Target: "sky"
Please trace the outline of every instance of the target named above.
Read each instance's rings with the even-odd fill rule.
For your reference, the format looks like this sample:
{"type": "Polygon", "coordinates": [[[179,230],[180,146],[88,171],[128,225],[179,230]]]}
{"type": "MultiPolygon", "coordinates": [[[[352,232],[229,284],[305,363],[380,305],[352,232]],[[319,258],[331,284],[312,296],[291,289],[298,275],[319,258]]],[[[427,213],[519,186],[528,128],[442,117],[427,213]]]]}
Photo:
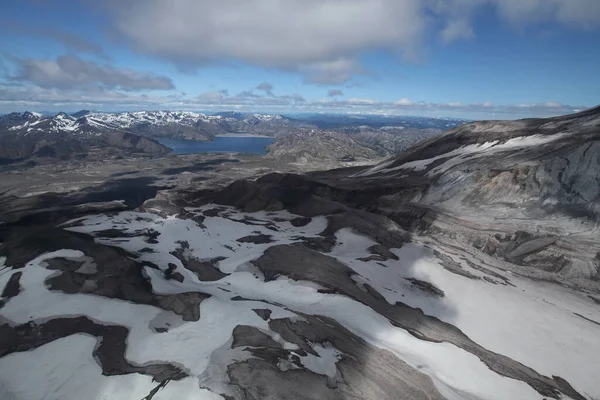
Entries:
{"type": "Polygon", "coordinates": [[[560,115],[600,105],[600,0],[124,0],[1,0],[0,5],[0,113],[23,111],[73,112],[82,109],[105,111],[150,110],[236,111],[290,113],[322,112],[440,116],[479,119],[506,119],[560,115]]]}

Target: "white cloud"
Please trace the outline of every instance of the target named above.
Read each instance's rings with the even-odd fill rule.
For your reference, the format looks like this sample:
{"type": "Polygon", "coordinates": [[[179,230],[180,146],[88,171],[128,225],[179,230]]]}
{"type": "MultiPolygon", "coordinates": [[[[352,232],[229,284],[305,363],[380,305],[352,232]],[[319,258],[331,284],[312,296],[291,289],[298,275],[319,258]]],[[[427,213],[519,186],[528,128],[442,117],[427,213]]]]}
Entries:
{"type": "Polygon", "coordinates": [[[211,62],[235,60],[263,67],[284,69],[302,74],[308,83],[335,84],[346,82],[363,71],[359,61],[360,55],[372,50],[384,50],[415,57],[433,29],[447,43],[474,37],[473,20],[483,7],[489,7],[503,20],[513,24],[525,24],[547,22],[566,24],[576,28],[592,28],[600,26],[600,0],[252,0],[177,0],[130,0],[126,2],[111,0],[109,6],[111,25],[136,51],[169,60],[184,68],[193,68],[211,62]]]}
{"type": "Polygon", "coordinates": [[[559,108],[563,106],[559,103],[555,102],[546,102],[544,105],[545,107],[550,108],[559,108]]]}
{"type": "Polygon", "coordinates": [[[41,30],[39,33],[44,36],[50,37],[63,44],[67,49],[77,53],[88,53],[97,55],[103,58],[107,58],[103,50],[98,44],[80,36],[72,34],[68,32],[54,29],[55,30],[41,30]]]}
{"type": "Polygon", "coordinates": [[[312,83],[342,83],[359,70],[356,56],[364,50],[374,47],[386,48],[397,52],[412,51],[427,27],[421,0],[227,0],[178,0],[176,4],[166,0],[132,0],[125,3],[113,1],[111,9],[115,29],[127,39],[137,51],[165,58],[181,65],[201,65],[207,62],[234,59],[261,66],[279,68],[300,72],[312,83]]]}
{"type": "Polygon", "coordinates": [[[376,105],[380,104],[380,102],[375,100],[369,99],[353,98],[351,98],[345,101],[351,105],[367,105],[371,106],[372,105],[376,105]]]}
{"type": "Polygon", "coordinates": [[[319,62],[306,65],[299,67],[298,71],[302,73],[305,77],[306,82],[311,83],[327,85],[334,85],[343,83],[348,81],[355,75],[364,72],[363,68],[359,64],[356,60],[345,58],[341,58],[333,61],[319,62]]]}
{"type": "Polygon", "coordinates": [[[250,90],[245,90],[241,92],[236,96],[239,98],[260,98],[260,96],[254,93],[252,89],[250,90]]]}
{"type": "Polygon", "coordinates": [[[571,106],[553,102],[537,104],[505,105],[498,106],[487,103],[464,104],[455,102],[441,104],[424,102],[415,102],[405,99],[394,102],[381,102],[371,99],[350,98],[346,100],[336,98],[307,100],[298,94],[289,94],[272,97],[267,96],[247,97],[236,95],[230,97],[226,90],[207,92],[195,97],[179,95],[160,96],[117,91],[94,87],[86,91],[80,91],[73,89],[58,89],[24,86],[12,86],[0,84],[0,113],[5,112],[30,110],[34,111],[49,110],[75,110],[85,108],[116,111],[121,110],[161,109],[182,110],[207,110],[222,111],[233,110],[260,112],[328,112],[377,114],[384,113],[400,115],[450,115],[454,116],[468,114],[473,118],[488,118],[492,115],[505,118],[520,117],[541,117],[573,113],[587,108],[583,106],[571,106]]]}
{"type": "Polygon", "coordinates": [[[69,55],[61,55],[56,60],[38,59],[24,59],[14,58],[17,70],[17,74],[9,78],[14,81],[32,84],[45,88],[72,89],[87,89],[92,86],[129,91],[134,90],[169,90],[175,88],[170,78],[150,73],[144,73],[122,68],[116,68],[109,65],[101,65],[91,61],[84,60],[78,57],[69,55]]]}
{"type": "Polygon", "coordinates": [[[293,93],[295,94],[288,95],[278,96],[279,99],[282,99],[287,100],[293,103],[302,103],[306,102],[306,99],[301,95],[297,93],[293,93]]]}
{"type": "Polygon", "coordinates": [[[254,89],[266,92],[264,96],[259,95],[250,90],[243,91],[234,96],[229,96],[228,90],[223,90],[204,93],[190,100],[192,103],[208,105],[237,106],[272,106],[276,105],[283,106],[293,106],[305,102],[304,97],[296,93],[278,96],[272,93],[273,86],[267,83],[261,83],[254,89]]]}
{"type": "Polygon", "coordinates": [[[395,105],[402,106],[411,106],[415,104],[410,100],[406,98],[402,98],[394,103],[395,105]]]}

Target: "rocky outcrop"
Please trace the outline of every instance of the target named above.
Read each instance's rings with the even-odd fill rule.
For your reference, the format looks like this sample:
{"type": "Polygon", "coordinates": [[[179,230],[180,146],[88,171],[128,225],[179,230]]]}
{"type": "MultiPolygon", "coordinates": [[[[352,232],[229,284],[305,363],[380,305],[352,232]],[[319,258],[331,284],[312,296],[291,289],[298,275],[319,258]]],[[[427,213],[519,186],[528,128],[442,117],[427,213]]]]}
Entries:
{"type": "Polygon", "coordinates": [[[227,374],[230,380],[228,398],[243,400],[248,400],[257,398],[273,400],[287,398],[293,400],[308,399],[390,399],[404,398],[430,400],[444,399],[429,377],[416,370],[387,351],[376,348],[350,332],[334,320],[321,316],[302,315],[304,321],[292,321],[285,319],[274,320],[269,323],[271,329],[301,348],[314,353],[311,343],[321,343],[337,349],[342,355],[340,361],[336,363],[336,375],[332,377],[322,376],[302,368],[302,363],[296,353],[307,352],[303,350],[292,352],[253,327],[237,326],[233,333],[234,340],[231,347],[244,347],[253,354],[254,358],[230,365],[227,369],[227,374]],[[282,371],[283,360],[290,360],[291,367],[282,371]],[[273,384],[285,380],[286,385],[273,384]]]}
{"type": "Polygon", "coordinates": [[[156,363],[144,365],[136,365],[129,362],[125,357],[127,343],[128,329],[121,326],[106,325],[98,324],[86,317],[76,317],[74,318],[59,318],[48,321],[32,321],[28,323],[16,326],[5,324],[0,325],[0,357],[17,352],[29,351],[62,337],[77,334],[86,334],[97,338],[98,342],[93,355],[102,369],[102,373],[106,376],[136,373],[150,375],[157,382],[167,382],[171,380],[179,380],[184,378],[188,375],[178,366],[166,363],[156,363]]]}
{"type": "Polygon", "coordinates": [[[405,127],[385,127],[377,129],[366,127],[360,127],[358,128],[343,128],[342,132],[349,134],[351,138],[359,143],[376,151],[378,155],[385,157],[393,156],[402,152],[422,141],[426,139],[440,134],[442,129],[420,129],[405,127]]]}
{"type": "Polygon", "coordinates": [[[339,133],[315,130],[309,131],[291,134],[280,137],[272,144],[268,148],[269,153],[268,156],[286,162],[306,164],[318,161],[334,160],[343,161],[373,160],[381,156],[376,151],[356,141],[350,136],[339,133]]]}

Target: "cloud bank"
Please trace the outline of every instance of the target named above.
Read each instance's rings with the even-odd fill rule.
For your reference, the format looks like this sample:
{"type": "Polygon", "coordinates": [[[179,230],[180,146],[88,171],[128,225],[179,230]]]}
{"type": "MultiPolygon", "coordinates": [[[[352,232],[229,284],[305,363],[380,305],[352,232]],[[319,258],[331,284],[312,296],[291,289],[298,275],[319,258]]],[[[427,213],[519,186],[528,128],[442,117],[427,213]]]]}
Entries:
{"type": "Polygon", "coordinates": [[[90,61],[84,60],[76,56],[62,55],[53,60],[43,59],[31,59],[13,58],[17,73],[8,77],[11,81],[36,85],[42,88],[69,89],[86,89],[90,87],[109,89],[119,89],[125,91],[150,90],[170,90],[175,88],[170,78],[150,73],[137,72],[129,69],[116,68],[109,65],[103,65],[90,61]]]}
{"type": "Polygon", "coordinates": [[[490,7],[502,21],[515,26],[553,22],[589,30],[600,26],[600,1],[596,0],[284,0],[202,0],[178,0],[175,7],[171,0],[131,0],[123,2],[113,0],[107,3],[113,31],[124,39],[135,51],[168,60],[183,68],[194,68],[208,63],[235,60],[262,67],[282,69],[302,74],[307,82],[319,84],[337,84],[345,82],[363,71],[359,57],[364,51],[386,50],[408,58],[418,57],[421,48],[432,31],[445,43],[469,39],[477,35],[472,22],[477,12],[484,7],[490,7]]]}
{"type": "MultiPolygon", "coordinates": [[[[351,88],[360,85],[355,78],[369,73],[361,62],[362,55],[377,51],[385,51],[407,59],[419,58],[420,49],[428,46],[430,39],[444,45],[478,36],[473,22],[482,9],[492,10],[499,19],[509,25],[519,27],[549,23],[559,23],[583,30],[600,28],[600,0],[227,0],[179,0],[175,3],[168,0],[107,0],[96,9],[105,12],[106,31],[112,38],[123,39],[119,43],[145,56],[152,56],[188,71],[213,63],[220,65],[251,65],[300,74],[306,83],[351,88]]],[[[155,107],[177,109],[210,109],[277,110],[403,113],[430,113],[443,112],[528,115],[539,116],[567,113],[584,108],[553,103],[521,105],[430,103],[404,98],[389,103],[367,98],[346,98],[341,89],[329,89],[325,99],[306,99],[298,93],[280,94],[270,82],[263,82],[235,94],[220,90],[187,96],[179,94],[164,95],[138,94],[143,91],[174,91],[175,86],[170,77],[110,65],[98,44],[65,31],[40,28],[44,35],[63,44],[70,53],[51,59],[22,58],[3,55],[0,59],[0,74],[6,77],[0,85],[0,109],[11,111],[18,108],[54,109],[58,107],[110,107],[114,109],[155,107]]],[[[33,29],[20,27],[28,33],[33,29]]]]}
{"type": "Polygon", "coordinates": [[[197,111],[221,111],[234,110],[250,112],[290,113],[299,112],[326,112],[368,114],[421,115],[439,116],[460,115],[475,119],[488,118],[511,119],[515,116],[551,116],[571,113],[583,110],[587,107],[565,105],[553,102],[539,104],[497,105],[486,103],[462,104],[458,102],[444,103],[431,103],[411,100],[404,98],[394,102],[382,102],[371,99],[361,99],[357,98],[341,99],[334,97],[323,99],[308,100],[298,94],[274,95],[254,95],[250,97],[242,94],[232,95],[226,90],[210,91],[194,97],[189,97],[181,94],[160,96],[96,88],[85,93],[72,89],[57,90],[52,88],[27,87],[0,85],[0,112],[31,110],[36,111],[74,111],[86,108],[111,111],[150,109],[190,110],[197,111]]]}

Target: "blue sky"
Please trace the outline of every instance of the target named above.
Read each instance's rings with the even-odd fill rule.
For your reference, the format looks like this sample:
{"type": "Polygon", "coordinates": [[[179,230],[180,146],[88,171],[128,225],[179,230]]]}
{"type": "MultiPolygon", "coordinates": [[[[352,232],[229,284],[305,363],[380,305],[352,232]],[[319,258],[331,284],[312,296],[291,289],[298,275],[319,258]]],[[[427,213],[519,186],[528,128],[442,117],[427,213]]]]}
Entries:
{"type": "Polygon", "coordinates": [[[0,5],[0,112],[23,111],[73,111],[84,108],[112,111],[140,109],[231,110],[292,113],[297,112],[387,113],[411,115],[435,115],[474,118],[511,118],[564,114],[600,104],[600,0],[168,0],[90,1],[3,0],[0,5]]]}

